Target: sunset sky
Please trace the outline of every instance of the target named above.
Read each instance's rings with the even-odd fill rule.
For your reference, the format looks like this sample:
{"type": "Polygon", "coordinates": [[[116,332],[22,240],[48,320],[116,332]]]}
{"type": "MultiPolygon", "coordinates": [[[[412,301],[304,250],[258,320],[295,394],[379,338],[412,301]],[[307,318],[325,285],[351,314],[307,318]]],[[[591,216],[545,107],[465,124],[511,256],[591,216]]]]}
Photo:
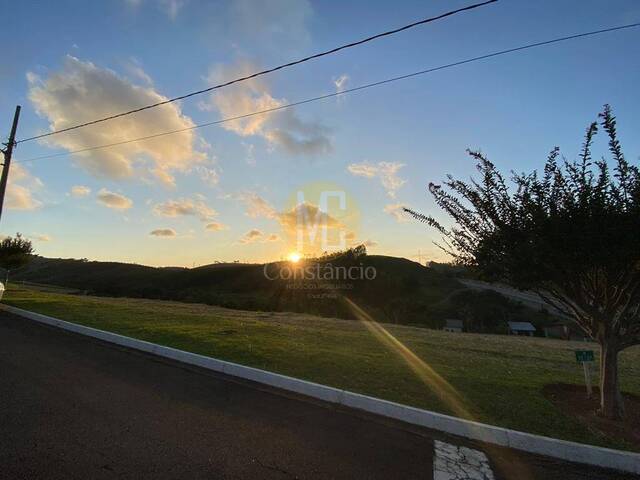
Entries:
{"type": "MultiPolygon", "coordinates": [[[[429,181],[439,181],[449,173],[467,178],[475,171],[464,149],[481,148],[502,170],[529,170],[540,167],[550,149],[557,144],[569,159],[577,155],[585,128],[607,102],[618,117],[620,137],[627,157],[636,163],[640,155],[640,28],[636,28],[494,58],[270,114],[92,152],[32,161],[28,159],[139,137],[260,110],[532,42],[640,21],[640,1],[548,1],[502,0],[497,3],[231,87],[121,119],[17,146],[0,231],[4,236],[18,231],[33,239],[37,253],[46,256],[123,261],[154,265],[198,265],[220,261],[266,261],[285,257],[295,249],[291,234],[298,190],[306,192],[305,207],[312,215],[318,207],[317,191],[344,189],[348,199],[348,243],[366,243],[370,253],[427,259],[444,259],[432,242],[438,235],[398,214],[402,204],[427,213],[436,213],[425,188],[429,181]]],[[[0,29],[4,57],[0,70],[0,130],[7,135],[16,103],[23,106],[18,139],[162,100],[285,62],[471,3],[463,1],[346,2],[290,0],[252,1],[114,0],[99,2],[62,1],[12,4],[11,20],[0,29]]],[[[607,143],[600,137],[597,153],[603,153],[607,143]]]]}

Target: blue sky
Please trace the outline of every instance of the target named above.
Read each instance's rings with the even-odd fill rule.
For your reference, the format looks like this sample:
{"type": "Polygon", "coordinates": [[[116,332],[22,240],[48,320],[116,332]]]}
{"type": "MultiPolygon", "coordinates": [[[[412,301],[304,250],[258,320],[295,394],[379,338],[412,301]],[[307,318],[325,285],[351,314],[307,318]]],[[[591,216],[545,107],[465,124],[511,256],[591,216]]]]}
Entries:
{"type": "MultiPolygon", "coordinates": [[[[433,244],[434,232],[394,214],[399,204],[436,214],[425,185],[450,173],[467,178],[474,171],[464,149],[479,148],[504,170],[529,170],[541,166],[549,150],[557,144],[570,159],[578,152],[584,130],[606,102],[613,106],[625,152],[636,163],[640,155],[640,29],[633,29],[509,55],[291,109],[283,113],[83,155],[66,156],[27,162],[31,158],[191,125],[336,91],[336,82],[347,88],[535,41],[640,21],[640,4],[636,1],[500,1],[495,4],[270,75],[255,82],[183,101],[176,106],[50,138],[54,143],[28,142],[17,148],[1,230],[4,235],[19,231],[33,239],[40,255],[187,266],[222,260],[263,261],[283,257],[297,247],[291,241],[289,217],[292,195],[301,188],[311,195],[318,184],[344,189],[359,220],[348,227],[350,243],[368,242],[370,252],[416,258],[419,249],[426,258],[443,258],[433,244]]],[[[18,138],[22,138],[131,107],[195,90],[226,78],[284,62],[470,3],[466,2],[313,2],[286,0],[226,2],[151,0],[115,0],[100,2],[21,2],[12,7],[12,20],[0,33],[6,60],[0,68],[0,125],[7,133],[16,102],[23,106],[18,138]]]]}

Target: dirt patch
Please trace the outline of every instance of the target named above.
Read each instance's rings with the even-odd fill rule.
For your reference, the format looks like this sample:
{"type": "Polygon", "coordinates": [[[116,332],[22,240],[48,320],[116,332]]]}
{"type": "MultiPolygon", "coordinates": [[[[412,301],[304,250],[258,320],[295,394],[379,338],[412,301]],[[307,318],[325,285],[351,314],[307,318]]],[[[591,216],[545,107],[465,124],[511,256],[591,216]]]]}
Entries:
{"type": "Polygon", "coordinates": [[[626,416],[624,421],[614,421],[603,418],[596,414],[599,404],[599,388],[594,386],[592,399],[587,399],[586,387],[578,385],[562,384],[552,384],[544,386],[543,395],[549,400],[561,411],[565,414],[576,419],[585,425],[592,431],[610,438],[621,439],[628,443],[630,448],[636,451],[640,451],[640,397],[627,393],[623,393],[626,416]]]}

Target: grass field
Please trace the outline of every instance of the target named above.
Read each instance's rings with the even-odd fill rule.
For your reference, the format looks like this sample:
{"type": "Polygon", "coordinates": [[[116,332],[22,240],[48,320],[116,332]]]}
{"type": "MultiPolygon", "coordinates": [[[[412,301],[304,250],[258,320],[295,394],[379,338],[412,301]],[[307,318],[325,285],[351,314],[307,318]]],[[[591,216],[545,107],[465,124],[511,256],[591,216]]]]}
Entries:
{"type": "MultiPolygon", "coordinates": [[[[449,404],[443,403],[430,387],[425,385],[397,351],[382,342],[358,321],[321,318],[303,314],[247,312],[203,305],[149,300],[80,296],[21,287],[10,287],[3,300],[8,304],[85,325],[181,349],[448,414],[454,413],[449,404]]],[[[453,333],[385,324],[384,328],[453,386],[475,420],[544,435],[616,448],[633,448],[619,440],[605,437],[557,411],[542,394],[544,384],[559,382],[581,384],[583,380],[581,367],[575,362],[574,349],[587,347],[597,349],[595,345],[538,338],[453,333]]],[[[640,396],[640,348],[635,347],[621,354],[620,374],[623,390],[640,396]]]]}

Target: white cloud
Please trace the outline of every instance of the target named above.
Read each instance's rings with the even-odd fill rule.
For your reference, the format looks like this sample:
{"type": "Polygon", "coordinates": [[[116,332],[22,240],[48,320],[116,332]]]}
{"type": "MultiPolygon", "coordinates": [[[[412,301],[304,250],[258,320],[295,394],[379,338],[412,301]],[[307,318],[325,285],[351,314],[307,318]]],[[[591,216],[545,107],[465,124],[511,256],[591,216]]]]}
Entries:
{"type": "MultiPolygon", "coordinates": [[[[186,4],[188,0],[155,0],[156,5],[172,20],[175,20],[179,12],[186,4]]],[[[144,0],[124,0],[127,5],[131,8],[135,9],[139,8],[142,4],[144,0]]]]}
{"type": "Polygon", "coordinates": [[[254,192],[245,192],[238,195],[238,198],[245,204],[246,210],[246,215],[252,218],[275,218],[277,214],[276,209],[267,201],[254,192]]]}
{"type": "Polygon", "coordinates": [[[350,164],[348,167],[348,171],[354,175],[369,178],[374,178],[377,174],[378,170],[376,166],[366,163],[362,163],[360,164],[350,164]]]}
{"type": "Polygon", "coordinates": [[[125,210],[131,208],[133,205],[133,201],[129,198],[125,196],[118,193],[112,192],[104,188],[102,188],[97,195],[97,201],[104,206],[112,209],[125,210]]]}
{"type": "Polygon", "coordinates": [[[252,218],[264,218],[277,220],[286,230],[291,231],[295,230],[299,220],[309,220],[309,222],[325,225],[329,228],[335,228],[343,226],[338,220],[322,210],[317,206],[311,203],[307,202],[300,203],[288,210],[283,211],[279,211],[266,200],[254,192],[245,192],[239,195],[240,200],[245,204],[246,209],[245,214],[252,218]]]}
{"type": "Polygon", "coordinates": [[[72,196],[77,198],[84,197],[88,196],[91,192],[91,190],[89,187],[81,185],[76,185],[71,187],[71,192],[70,192],[72,196]]]}
{"type": "Polygon", "coordinates": [[[211,222],[206,225],[205,228],[208,231],[219,231],[228,229],[229,228],[225,225],[219,222],[211,222]]]}
{"type": "Polygon", "coordinates": [[[348,82],[349,83],[350,78],[347,74],[343,74],[338,77],[333,79],[333,82],[337,93],[343,92],[347,87],[348,82]]]}
{"type": "Polygon", "coordinates": [[[322,210],[318,206],[305,202],[299,204],[287,211],[279,212],[277,216],[278,221],[287,232],[291,233],[296,231],[300,226],[300,221],[304,221],[303,225],[307,228],[314,228],[307,225],[307,218],[311,225],[321,225],[327,228],[332,229],[343,227],[342,223],[338,220],[322,210]]]}
{"type": "Polygon", "coordinates": [[[7,188],[6,197],[6,205],[8,209],[21,210],[33,210],[39,208],[43,203],[34,198],[30,189],[21,185],[13,184],[7,188]]]}
{"type": "Polygon", "coordinates": [[[201,180],[206,184],[210,186],[215,186],[219,183],[220,177],[219,169],[215,169],[203,166],[198,166],[194,169],[199,175],[201,180]]]}
{"type": "Polygon", "coordinates": [[[42,202],[34,197],[34,192],[40,189],[43,185],[42,181],[37,177],[33,176],[25,167],[18,163],[14,163],[11,167],[6,194],[5,204],[8,209],[23,210],[33,210],[42,206],[42,202]]]}
{"type": "Polygon", "coordinates": [[[160,229],[156,229],[150,232],[151,237],[152,236],[164,238],[171,238],[176,236],[177,234],[175,230],[171,228],[162,228],[160,229]]]}
{"type": "Polygon", "coordinates": [[[337,218],[329,213],[324,211],[314,204],[309,202],[303,202],[286,209],[279,211],[263,198],[253,192],[240,194],[238,198],[246,205],[245,215],[255,219],[262,218],[276,221],[280,225],[283,237],[273,234],[267,237],[255,238],[250,241],[247,237],[240,243],[250,243],[254,241],[273,242],[283,240],[311,252],[320,253],[324,247],[324,239],[331,245],[338,245],[343,239],[349,242],[355,238],[355,234],[348,231],[343,219],[337,218]],[[300,240],[304,243],[304,247],[300,247],[300,240]]]}
{"type": "Polygon", "coordinates": [[[356,233],[352,231],[346,233],[345,238],[350,245],[354,246],[359,245],[363,245],[367,247],[374,247],[378,245],[376,241],[369,239],[363,241],[358,239],[356,233]]]}
{"type": "Polygon", "coordinates": [[[245,244],[254,243],[262,239],[264,234],[260,230],[256,229],[251,229],[242,236],[239,240],[240,243],[245,244]]]}
{"type": "Polygon", "coordinates": [[[38,234],[33,237],[34,239],[35,240],[41,242],[48,242],[52,240],[52,239],[49,235],[45,234],[38,234]]]}
{"type": "Polygon", "coordinates": [[[397,203],[399,204],[389,204],[384,207],[384,212],[390,215],[395,218],[397,222],[402,223],[409,221],[408,215],[403,211],[405,205],[397,203]]]}
{"type": "Polygon", "coordinates": [[[356,176],[368,178],[378,178],[390,198],[396,198],[396,191],[406,183],[406,180],[402,179],[397,176],[398,171],[406,165],[395,162],[380,162],[376,164],[372,164],[368,162],[350,164],[347,168],[349,172],[356,176]]]}
{"type": "MultiPolygon", "coordinates": [[[[265,139],[272,148],[278,148],[289,154],[296,155],[315,155],[329,153],[333,149],[329,134],[329,128],[319,123],[301,119],[292,108],[236,120],[222,124],[224,128],[244,137],[259,136],[265,139]]],[[[231,118],[255,112],[278,108],[288,103],[286,99],[277,99],[272,96],[264,78],[254,78],[215,92],[211,95],[209,103],[200,103],[201,108],[209,110],[217,109],[223,118],[231,118]]],[[[260,69],[249,61],[241,61],[234,65],[228,66],[218,66],[211,71],[207,82],[214,84],[250,74],[260,69]]]]}
{"type": "Polygon", "coordinates": [[[237,241],[242,244],[247,244],[259,242],[264,243],[276,242],[281,240],[279,235],[274,233],[267,234],[257,229],[251,229],[242,236],[242,237],[237,241]]]}
{"type": "Polygon", "coordinates": [[[171,20],[175,20],[179,12],[184,6],[187,3],[186,0],[160,0],[160,4],[162,8],[171,20]]]}
{"type": "Polygon", "coordinates": [[[130,57],[129,61],[124,64],[124,67],[131,76],[142,81],[144,83],[149,86],[153,86],[153,79],[145,72],[140,63],[135,57],[130,57]]]}
{"type": "Polygon", "coordinates": [[[241,142],[241,143],[244,148],[246,152],[246,163],[251,166],[255,166],[256,164],[255,153],[255,147],[253,144],[245,142],[241,142]]]}
{"type": "Polygon", "coordinates": [[[209,221],[213,219],[217,213],[214,209],[208,207],[202,198],[191,199],[189,198],[181,198],[176,200],[170,200],[155,205],[153,210],[157,215],[165,217],[192,216],[198,217],[202,221],[209,221]]]}
{"type": "MultiPolygon", "coordinates": [[[[68,55],[59,71],[51,73],[45,80],[32,73],[26,74],[29,81],[29,97],[39,115],[48,118],[50,130],[58,130],[80,123],[145,105],[160,102],[167,99],[151,87],[141,87],[118,75],[114,71],[97,66],[68,55]]],[[[112,179],[122,179],[149,172],[164,184],[172,185],[174,171],[186,171],[206,158],[205,154],[196,150],[194,146],[196,136],[191,130],[170,135],[89,152],[75,154],[76,163],[94,176],[112,179]]],[[[182,114],[178,104],[172,103],[146,111],[76,130],[72,133],[47,137],[45,144],[71,151],[190,127],[194,125],[191,119],[182,114]]]]}

